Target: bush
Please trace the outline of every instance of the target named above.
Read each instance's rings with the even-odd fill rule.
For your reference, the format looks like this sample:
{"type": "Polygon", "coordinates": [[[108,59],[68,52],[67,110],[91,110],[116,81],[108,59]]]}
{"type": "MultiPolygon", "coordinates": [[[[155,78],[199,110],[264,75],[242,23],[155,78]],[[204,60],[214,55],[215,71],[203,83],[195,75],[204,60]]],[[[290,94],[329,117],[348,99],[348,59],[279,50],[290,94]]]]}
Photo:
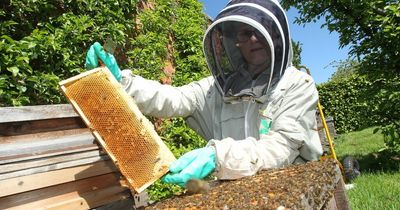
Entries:
{"type": "Polygon", "coordinates": [[[91,1],[40,1],[27,0],[23,1],[12,1],[2,3],[0,10],[0,29],[1,33],[0,42],[0,106],[11,106],[60,103],[66,101],[58,89],[57,82],[77,74],[82,71],[86,50],[95,41],[103,41],[107,37],[111,37],[119,43],[123,43],[134,23],[129,17],[133,11],[121,9],[125,8],[132,8],[130,1],[106,1],[109,3],[102,3],[91,1]]]}
{"type": "MultiPolygon", "coordinates": [[[[12,106],[65,103],[67,101],[59,90],[58,82],[83,72],[86,52],[90,45],[96,41],[104,43],[109,37],[118,44],[115,54],[121,69],[130,68],[135,73],[150,79],[160,80],[166,74],[162,71],[168,61],[176,69],[173,85],[182,85],[209,74],[202,53],[202,37],[208,21],[202,11],[202,6],[197,0],[165,0],[149,1],[145,0],[71,1],[60,0],[50,1],[20,0],[22,1],[1,1],[0,10],[0,106],[12,106]]],[[[176,157],[192,149],[202,146],[206,143],[184,124],[183,119],[179,118],[165,121],[157,130],[170,147],[176,157]]],[[[179,191],[179,186],[171,189],[166,185],[158,182],[148,191],[153,199],[157,200],[170,195],[179,191]]]]}
{"type": "Polygon", "coordinates": [[[386,146],[391,150],[400,154],[400,80],[400,76],[396,74],[375,74],[356,74],[340,79],[327,82],[318,86],[320,96],[320,100],[326,114],[334,117],[336,127],[338,133],[342,133],[359,130],[365,128],[373,126],[381,126],[380,129],[384,135],[386,146]]]}

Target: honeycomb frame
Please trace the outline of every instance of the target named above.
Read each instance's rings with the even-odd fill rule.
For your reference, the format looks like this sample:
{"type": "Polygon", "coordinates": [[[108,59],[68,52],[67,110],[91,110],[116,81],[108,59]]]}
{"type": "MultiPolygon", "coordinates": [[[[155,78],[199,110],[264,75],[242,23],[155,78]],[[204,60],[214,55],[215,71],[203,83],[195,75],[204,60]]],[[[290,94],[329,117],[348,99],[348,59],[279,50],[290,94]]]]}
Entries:
{"type": "Polygon", "coordinates": [[[176,159],[172,153],[157,134],[152,123],[143,115],[135,103],[132,97],[127,94],[123,88],[106,67],[101,67],[80,74],[60,82],[59,84],[62,91],[94,135],[126,180],[129,188],[139,193],[145,189],[161,177],[168,172],[169,165],[176,159]]]}

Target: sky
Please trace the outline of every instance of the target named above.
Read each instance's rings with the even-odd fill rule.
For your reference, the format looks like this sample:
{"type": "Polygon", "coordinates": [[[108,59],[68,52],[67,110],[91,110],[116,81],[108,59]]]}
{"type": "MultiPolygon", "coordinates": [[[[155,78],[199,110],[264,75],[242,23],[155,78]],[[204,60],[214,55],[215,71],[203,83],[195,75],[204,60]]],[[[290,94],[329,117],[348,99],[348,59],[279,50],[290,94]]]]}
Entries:
{"type": "MultiPolygon", "coordinates": [[[[349,49],[347,47],[339,49],[338,33],[331,33],[325,28],[321,28],[322,21],[318,21],[315,23],[307,23],[306,26],[294,24],[295,17],[299,16],[298,11],[294,9],[290,9],[287,13],[291,35],[292,39],[297,42],[298,40],[302,45],[302,49],[301,58],[302,64],[309,68],[312,76],[317,84],[320,84],[327,81],[335,71],[335,67],[331,63],[338,61],[345,60],[348,56],[349,49]]],[[[205,13],[214,19],[220,10],[227,4],[228,0],[198,0],[203,4],[205,13]]]]}

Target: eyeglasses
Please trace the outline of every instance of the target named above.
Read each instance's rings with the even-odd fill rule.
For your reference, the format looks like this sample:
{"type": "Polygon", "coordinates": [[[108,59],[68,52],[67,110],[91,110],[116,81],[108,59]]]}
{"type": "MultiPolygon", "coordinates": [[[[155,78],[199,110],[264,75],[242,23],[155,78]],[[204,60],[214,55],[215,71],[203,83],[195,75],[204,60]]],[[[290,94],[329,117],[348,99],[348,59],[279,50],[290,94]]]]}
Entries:
{"type": "Polygon", "coordinates": [[[259,41],[260,41],[264,38],[260,31],[253,29],[255,30],[247,30],[239,31],[236,36],[237,40],[242,43],[247,42],[254,34],[259,41]]]}

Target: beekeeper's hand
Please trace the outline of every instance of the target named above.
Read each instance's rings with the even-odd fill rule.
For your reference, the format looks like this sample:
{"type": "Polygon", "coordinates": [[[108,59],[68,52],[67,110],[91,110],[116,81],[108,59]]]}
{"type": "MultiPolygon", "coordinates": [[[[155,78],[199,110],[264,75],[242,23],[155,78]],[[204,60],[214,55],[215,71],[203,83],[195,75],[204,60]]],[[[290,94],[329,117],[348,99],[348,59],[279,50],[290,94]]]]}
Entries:
{"type": "Polygon", "coordinates": [[[122,76],[121,75],[121,70],[120,70],[116,61],[113,55],[105,51],[101,45],[97,42],[95,42],[89,49],[86,56],[85,68],[89,70],[98,67],[98,59],[100,59],[106,66],[111,72],[118,81],[121,81],[122,76]]]}
{"type": "Polygon", "coordinates": [[[171,164],[170,168],[170,173],[163,177],[162,180],[163,182],[177,184],[183,187],[185,186],[187,181],[191,179],[203,179],[213,171],[216,167],[215,158],[216,153],[214,147],[205,147],[199,149],[193,150],[185,154],[176,161],[171,164]]]}

